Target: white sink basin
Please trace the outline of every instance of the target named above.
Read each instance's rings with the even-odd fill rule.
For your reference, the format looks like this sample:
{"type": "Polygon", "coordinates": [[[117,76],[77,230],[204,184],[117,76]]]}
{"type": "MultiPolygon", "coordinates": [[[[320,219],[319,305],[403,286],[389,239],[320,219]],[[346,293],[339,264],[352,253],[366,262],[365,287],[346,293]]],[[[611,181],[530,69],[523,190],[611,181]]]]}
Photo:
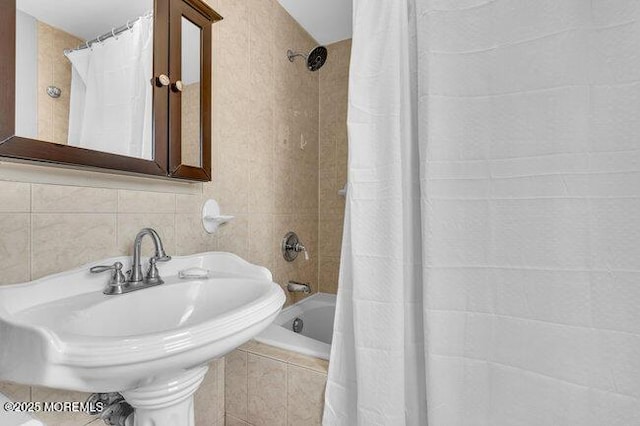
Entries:
{"type": "Polygon", "coordinates": [[[230,253],[214,252],[177,258],[158,266],[165,284],[121,295],[104,295],[102,291],[110,274],[91,275],[88,267],[120,261],[128,268],[130,260],[124,257],[108,259],[29,283],[0,287],[0,379],[26,384],[91,392],[120,392],[143,389],[181,380],[182,375],[192,385],[194,373],[198,378],[195,391],[206,371],[207,362],[223,356],[261,332],[275,319],[285,301],[285,296],[279,285],[272,282],[272,274],[266,269],[249,263],[230,253]],[[211,270],[211,278],[183,280],[177,277],[178,271],[195,266],[211,270]]]}

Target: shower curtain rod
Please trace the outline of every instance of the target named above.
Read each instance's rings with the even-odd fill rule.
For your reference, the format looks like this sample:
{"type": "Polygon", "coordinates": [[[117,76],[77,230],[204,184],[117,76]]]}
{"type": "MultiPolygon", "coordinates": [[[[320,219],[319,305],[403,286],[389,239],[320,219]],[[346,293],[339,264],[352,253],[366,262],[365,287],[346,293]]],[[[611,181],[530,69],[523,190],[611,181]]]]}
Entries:
{"type": "Polygon", "coordinates": [[[151,17],[154,13],[150,11],[137,18],[131,21],[127,21],[127,23],[117,28],[113,27],[111,31],[101,35],[84,43],[73,49],[65,49],[63,53],[67,54],[74,51],[90,48],[93,44],[97,43],[101,43],[110,38],[115,37],[120,34],[127,30],[131,30],[133,26],[136,22],[142,18],[151,17]]]}

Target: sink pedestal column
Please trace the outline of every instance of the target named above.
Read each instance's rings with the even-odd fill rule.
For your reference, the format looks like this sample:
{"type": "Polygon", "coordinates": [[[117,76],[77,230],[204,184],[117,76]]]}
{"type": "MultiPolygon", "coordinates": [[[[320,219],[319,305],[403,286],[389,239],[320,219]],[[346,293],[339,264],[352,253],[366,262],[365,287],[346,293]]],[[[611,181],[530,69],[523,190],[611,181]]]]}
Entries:
{"type": "Polygon", "coordinates": [[[147,386],[127,391],[121,392],[125,399],[134,409],[134,426],[194,426],[194,394],[203,380],[209,366],[202,366],[165,379],[160,379],[147,386]]]}

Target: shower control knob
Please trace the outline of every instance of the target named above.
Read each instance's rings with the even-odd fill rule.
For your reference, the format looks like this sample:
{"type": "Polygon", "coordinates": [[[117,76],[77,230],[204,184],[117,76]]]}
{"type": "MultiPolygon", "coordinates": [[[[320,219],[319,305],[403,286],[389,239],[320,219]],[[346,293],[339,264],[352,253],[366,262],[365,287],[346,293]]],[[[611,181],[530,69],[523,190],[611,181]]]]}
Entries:
{"type": "Polygon", "coordinates": [[[161,74],[155,78],[155,83],[157,87],[160,87],[167,86],[170,84],[170,80],[168,76],[164,74],[161,74]]]}
{"type": "Polygon", "coordinates": [[[173,83],[171,87],[174,92],[182,92],[184,87],[182,82],[183,81],[179,80],[174,83],[173,83]]]}
{"type": "Polygon", "coordinates": [[[283,256],[286,261],[291,262],[295,260],[300,252],[304,253],[305,260],[309,260],[309,257],[307,249],[299,240],[298,235],[294,232],[288,232],[284,237],[281,244],[281,249],[283,256]]]}

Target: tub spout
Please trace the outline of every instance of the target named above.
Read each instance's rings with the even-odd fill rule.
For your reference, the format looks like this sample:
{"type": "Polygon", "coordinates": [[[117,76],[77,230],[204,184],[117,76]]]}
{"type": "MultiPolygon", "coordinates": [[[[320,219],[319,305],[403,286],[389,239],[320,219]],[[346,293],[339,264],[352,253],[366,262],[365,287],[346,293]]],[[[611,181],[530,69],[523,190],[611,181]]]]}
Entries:
{"type": "Polygon", "coordinates": [[[312,293],[311,292],[311,288],[309,284],[307,283],[302,283],[294,281],[289,281],[287,286],[287,290],[292,293],[296,293],[300,292],[306,294],[312,293]]]}

